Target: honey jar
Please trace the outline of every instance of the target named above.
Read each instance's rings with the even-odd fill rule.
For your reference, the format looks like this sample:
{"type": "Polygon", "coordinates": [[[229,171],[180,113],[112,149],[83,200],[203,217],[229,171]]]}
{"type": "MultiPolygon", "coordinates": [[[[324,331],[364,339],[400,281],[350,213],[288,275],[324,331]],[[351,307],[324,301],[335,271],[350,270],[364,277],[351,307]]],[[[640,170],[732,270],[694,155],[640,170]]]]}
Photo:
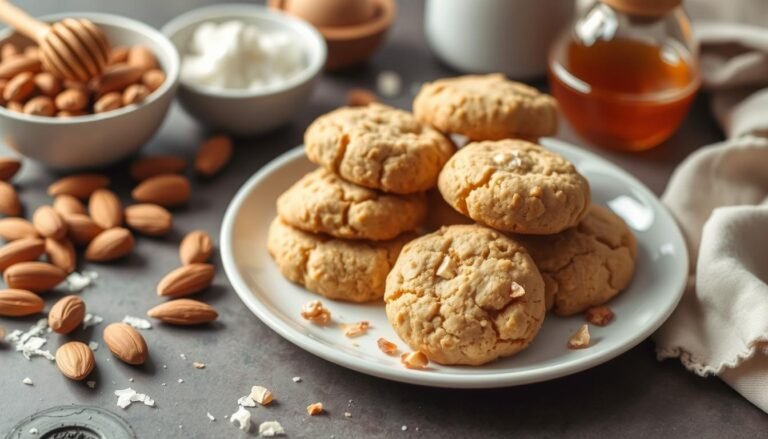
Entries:
{"type": "Polygon", "coordinates": [[[696,44],[689,19],[681,6],[682,0],[599,0],[576,18],[551,49],[549,60],[549,79],[552,92],[558,101],[562,112],[577,134],[596,145],[624,151],[637,151],[649,149],[660,144],[671,136],[683,120],[700,85],[696,44]]]}

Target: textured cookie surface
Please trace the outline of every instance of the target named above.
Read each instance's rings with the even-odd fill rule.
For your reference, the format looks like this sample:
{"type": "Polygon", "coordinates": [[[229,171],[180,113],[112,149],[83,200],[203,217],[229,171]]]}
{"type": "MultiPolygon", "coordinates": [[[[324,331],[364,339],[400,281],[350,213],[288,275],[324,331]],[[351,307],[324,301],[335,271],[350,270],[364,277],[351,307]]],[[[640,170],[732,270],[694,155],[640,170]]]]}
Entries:
{"type": "Polygon", "coordinates": [[[288,225],[277,218],[272,222],[268,235],[267,248],[282,274],[291,281],[303,285],[309,290],[329,298],[354,302],[362,302],[380,299],[384,295],[385,280],[402,247],[413,235],[401,236],[394,240],[377,242],[355,241],[347,241],[304,232],[288,225]]]}
{"type": "Polygon", "coordinates": [[[540,329],[545,313],[544,283],[532,259],[521,245],[500,233],[480,225],[454,225],[414,240],[405,246],[387,279],[385,297],[387,318],[397,333],[412,349],[424,352],[431,360],[444,364],[480,365],[518,352],[528,346],[540,329]]]}
{"type": "Polygon", "coordinates": [[[388,194],[348,183],[323,167],[306,175],[279,197],[277,201],[278,215],[289,225],[313,233],[326,233],[335,237],[350,239],[390,240],[407,231],[413,231],[421,225],[426,214],[427,202],[424,193],[404,195],[388,194]]]}
{"type": "Polygon", "coordinates": [[[630,283],[635,269],[636,253],[636,239],[623,220],[604,207],[594,205],[589,213],[576,227],[555,235],[545,236],[515,236],[532,255],[545,281],[547,308],[559,315],[566,316],[575,314],[608,301],[615,296],[630,283]]]}
{"type": "Polygon", "coordinates": [[[473,75],[442,79],[423,85],[414,101],[413,110],[416,117],[419,121],[430,124],[445,133],[455,133],[464,135],[473,140],[495,140],[509,138],[521,138],[536,139],[540,137],[554,135],[557,131],[558,119],[556,102],[554,98],[526,85],[508,80],[501,73],[481,76],[473,75]]]}
{"type": "Polygon", "coordinates": [[[424,191],[435,185],[438,173],[455,149],[452,143],[439,132],[419,122],[409,113],[379,104],[373,104],[363,107],[341,108],[319,117],[309,126],[304,137],[306,152],[310,160],[336,173],[346,180],[365,187],[402,194],[424,191]]]}
{"type": "Polygon", "coordinates": [[[439,177],[438,187],[445,200],[458,211],[478,222],[499,230],[524,234],[552,234],[576,225],[587,213],[591,197],[589,185],[586,179],[578,173],[574,166],[562,156],[527,141],[507,140],[470,143],[454,155],[443,168],[439,177]]]}

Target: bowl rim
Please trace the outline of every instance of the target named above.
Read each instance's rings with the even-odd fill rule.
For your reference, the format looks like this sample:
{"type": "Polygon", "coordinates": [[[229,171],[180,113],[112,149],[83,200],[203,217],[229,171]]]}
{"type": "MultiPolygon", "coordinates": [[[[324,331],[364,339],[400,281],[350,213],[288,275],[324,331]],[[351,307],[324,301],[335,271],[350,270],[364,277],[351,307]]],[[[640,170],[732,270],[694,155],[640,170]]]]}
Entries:
{"type": "MultiPolygon", "coordinates": [[[[353,42],[386,32],[394,22],[397,11],[396,0],[371,0],[376,10],[377,15],[372,19],[365,22],[353,25],[336,27],[330,26],[315,26],[320,33],[327,41],[335,43],[353,42]]],[[[285,4],[286,0],[268,0],[268,4],[271,9],[280,11],[285,13],[285,4]]]]}
{"type": "Polygon", "coordinates": [[[188,83],[179,78],[179,85],[186,90],[208,97],[221,99],[242,100],[258,97],[273,96],[298,87],[310,81],[320,73],[326,61],[327,55],[327,49],[325,40],[318,30],[306,22],[283,13],[258,4],[232,3],[205,6],[191,10],[172,19],[162,27],[161,31],[181,55],[182,50],[172,41],[176,34],[182,30],[192,26],[197,26],[206,21],[214,19],[222,19],[255,18],[259,20],[269,21],[284,29],[288,29],[308,38],[299,38],[299,43],[306,49],[310,62],[296,75],[286,82],[260,90],[238,89],[227,89],[188,83]]]}

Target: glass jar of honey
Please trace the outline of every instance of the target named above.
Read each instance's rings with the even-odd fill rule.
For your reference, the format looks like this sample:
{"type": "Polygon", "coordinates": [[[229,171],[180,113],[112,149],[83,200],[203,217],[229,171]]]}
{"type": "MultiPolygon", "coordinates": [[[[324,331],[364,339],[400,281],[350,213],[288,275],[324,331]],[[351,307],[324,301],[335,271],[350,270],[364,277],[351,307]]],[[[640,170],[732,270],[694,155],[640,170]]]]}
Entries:
{"type": "Polygon", "coordinates": [[[577,133],[594,144],[609,148],[628,151],[638,151],[648,149],[658,145],[671,136],[683,120],[700,85],[697,57],[697,48],[689,19],[680,5],[681,0],[600,0],[577,17],[552,48],[549,61],[549,76],[551,89],[559,104],[562,112],[577,133]]]}

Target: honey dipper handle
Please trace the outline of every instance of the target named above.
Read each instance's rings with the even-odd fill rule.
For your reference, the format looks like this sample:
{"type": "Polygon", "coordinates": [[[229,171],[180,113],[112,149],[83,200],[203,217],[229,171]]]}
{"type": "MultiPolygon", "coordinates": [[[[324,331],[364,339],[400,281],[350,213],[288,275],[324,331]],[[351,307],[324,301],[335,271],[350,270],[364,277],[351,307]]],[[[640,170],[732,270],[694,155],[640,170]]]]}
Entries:
{"type": "Polygon", "coordinates": [[[0,22],[4,22],[22,34],[37,42],[49,31],[49,25],[31,16],[23,10],[12,4],[6,0],[0,0],[0,22]]]}

